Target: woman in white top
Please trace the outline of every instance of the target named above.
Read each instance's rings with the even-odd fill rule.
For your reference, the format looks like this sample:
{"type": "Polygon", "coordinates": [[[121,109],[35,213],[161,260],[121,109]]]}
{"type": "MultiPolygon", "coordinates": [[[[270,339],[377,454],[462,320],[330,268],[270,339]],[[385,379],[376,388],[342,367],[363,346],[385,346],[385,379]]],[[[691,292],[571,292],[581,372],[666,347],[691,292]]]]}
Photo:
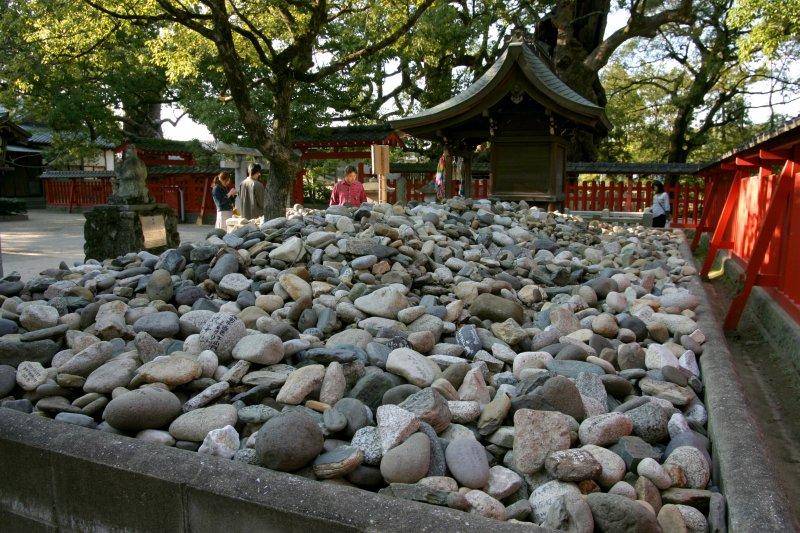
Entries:
{"type": "Polygon", "coordinates": [[[655,193],[653,197],[653,202],[651,210],[653,217],[653,227],[657,227],[664,228],[671,213],[668,193],[665,191],[663,183],[659,181],[654,181],[655,193]]]}

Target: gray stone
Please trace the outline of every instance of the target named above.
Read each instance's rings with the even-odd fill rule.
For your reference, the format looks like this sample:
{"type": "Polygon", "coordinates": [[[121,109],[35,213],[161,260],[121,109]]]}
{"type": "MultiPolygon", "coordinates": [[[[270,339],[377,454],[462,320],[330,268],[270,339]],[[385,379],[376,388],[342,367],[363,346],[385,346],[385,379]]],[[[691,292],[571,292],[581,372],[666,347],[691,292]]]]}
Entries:
{"type": "Polygon", "coordinates": [[[318,479],[332,479],[346,475],[353,471],[360,466],[363,460],[363,452],[358,448],[351,446],[342,446],[332,451],[324,453],[315,459],[313,465],[313,472],[318,479]]]}
{"type": "Polygon", "coordinates": [[[387,483],[415,483],[426,476],[429,467],[430,451],[430,441],[424,433],[415,433],[400,445],[388,451],[383,457],[380,464],[381,475],[387,483]]]}
{"type": "Polygon", "coordinates": [[[271,334],[256,334],[242,337],[236,344],[231,352],[233,359],[247,361],[258,364],[269,365],[278,363],[284,358],[284,348],[283,343],[279,337],[271,334]]]}
{"type": "Polygon", "coordinates": [[[181,402],[174,394],[161,388],[147,387],[128,392],[116,397],[109,402],[103,414],[103,419],[115,428],[124,431],[138,431],[146,429],[158,429],[173,421],[181,412],[181,402]]]}
{"type": "Polygon", "coordinates": [[[476,327],[473,325],[465,325],[459,329],[456,335],[456,340],[464,349],[464,353],[469,357],[473,357],[478,351],[482,349],[482,342],[477,333],[476,327]]]}
{"type": "Polygon", "coordinates": [[[239,266],[237,258],[235,254],[230,253],[222,255],[218,258],[216,263],[209,271],[209,278],[216,283],[219,283],[226,275],[237,272],[239,266]]]}
{"type": "Polygon", "coordinates": [[[213,406],[195,409],[181,415],[170,424],[169,433],[177,440],[183,440],[197,442],[202,442],[208,433],[212,430],[235,425],[237,421],[237,413],[234,406],[227,404],[218,404],[213,406]]]}
{"type": "Polygon", "coordinates": [[[133,328],[135,332],[145,332],[158,339],[169,338],[175,337],[180,332],[179,318],[174,312],[164,311],[144,315],[134,323],[133,328]]]}
{"type": "Polygon", "coordinates": [[[431,425],[436,432],[440,433],[450,424],[451,418],[451,414],[446,400],[435,390],[431,388],[426,388],[409,396],[398,406],[413,413],[418,416],[421,420],[431,425]]]}
{"type": "Polygon", "coordinates": [[[649,457],[657,460],[661,458],[661,453],[639,437],[633,436],[626,436],[620,438],[617,443],[611,446],[609,449],[623,459],[628,470],[635,471],[640,461],[645,458],[649,457]]]}
{"type": "Polygon", "coordinates": [[[9,365],[0,365],[0,399],[10,394],[16,383],[16,372],[15,368],[9,365]]]}
{"type": "Polygon", "coordinates": [[[623,496],[612,494],[593,493],[586,496],[586,501],[591,509],[596,527],[602,531],[635,531],[645,533],[656,533],[662,531],[656,520],[656,516],[635,501],[623,496]]]}
{"type": "Polygon", "coordinates": [[[246,335],[246,329],[244,324],[239,318],[227,313],[217,313],[206,321],[199,334],[200,338],[200,344],[202,349],[208,349],[216,353],[222,363],[230,360],[232,350],[238,341],[246,335]]]}
{"type": "Polygon", "coordinates": [[[485,487],[489,480],[489,466],[485,450],[481,444],[473,438],[466,437],[456,439],[450,442],[445,451],[447,466],[455,479],[463,486],[475,489],[485,487]]]}
{"type": "Polygon", "coordinates": [[[355,398],[359,400],[372,409],[377,409],[383,402],[384,395],[400,381],[396,376],[385,372],[371,372],[362,377],[353,387],[349,394],[350,397],[355,398]]]}
{"type": "Polygon", "coordinates": [[[543,522],[541,527],[550,528],[556,530],[573,532],[578,533],[592,533],[594,530],[594,521],[590,507],[582,497],[572,493],[566,493],[551,504],[543,522]]]}
{"type": "Polygon", "coordinates": [[[545,461],[545,467],[548,473],[554,478],[563,481],[581,481],[590,479],[594,479],[602,473],[602,466],[597,460],[589,451],[581,449],[570,449],[568,450],[560,450],[552,452],[548,455],[545,461]]]}
{"type": "Polygon", "coordinates": [[[160,300],[168,303],[172,298],[173,294],[173,289],[171,275],[169,271],[163,269],[155,270],[147,283],[146,292],[147,295],[150,300],[160,300]]]}
{"type": "Polygon", "coordinates": [[[529,500],[532,511],[532,518],[537,523],[543,523],[549,513],[551,508],[559,505],[559,502],[564,495],[575,495],[579,497],[581,494],[578,486],[573,483],[563,482],[557,480],[553,480],[545,483],[535,488],[530,495],[529,500]]]}
{"type": "Polygon", "coordinates": [[[105,363],[90,373],[83,387],[84,391],[109,394],[117,387],[127,387],[136,373],[136,370],[139,365],[135,358],[124,357],[120,357],[111,360],[105,363]]]}
{"type": "Polygon", "coordinates": [[[655,402],[651,401],[633,409],[626,411],[633,424],[633,429],[632,434],[637,436],[649,443],[654,444],[666,439],[669,435],[668,426],[671,412],[655,402]]]}
{"type": "Polygon", "coordinates": [[[603,368],[594,364],[580,361],[566,360],[560,360],[554,359],[546,363],[546,368],[553,373],[574,379],[577,379],[581,373],[589,373],[601,376],[605,374],[603,368]]]}
{"type": "Polygon", "coordinates": [[[289,472],[297,470],[309,464],[322,451],[324,440],[321,430],[311,417],[298,411],[292,411],[280,416],[272,418],[265,423],[258,432],[255,444],[255,448],[262,466],[275,470],[289,472]]]}
{"type": "Polygon", "coordinates": [[[389,355],[386,365],[387,371],[400,376],[404,378],[411,383],[420,387],[429,387],[437,378],[441,377],[442,372],[436,363],[415,351],[407,348],[399,348],[392,351],[389,355]]]}
{"type": "Polygon", "coordinates": [[[524,323],[523,308],[519,304],[511,300],[487,293],[483,293],[478,295],[470,306],[470,313],[482,319],[487,319],[496,322],[502,322],[510,318],[515,320],[519,324],[524,323]]]}

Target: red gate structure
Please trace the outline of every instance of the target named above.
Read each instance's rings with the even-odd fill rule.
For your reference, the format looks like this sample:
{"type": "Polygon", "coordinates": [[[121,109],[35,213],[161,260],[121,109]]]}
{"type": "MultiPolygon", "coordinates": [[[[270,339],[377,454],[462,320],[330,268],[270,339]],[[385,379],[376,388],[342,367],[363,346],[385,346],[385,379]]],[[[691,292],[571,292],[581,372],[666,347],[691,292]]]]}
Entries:
{"type": "Polygon", "coordinates": [[[759,285],[796,320],[800,321],[800,210],[800,118],[796,118],[776,130],[757,137],[747,144],[730,152],[717,161],[703,167],[699,172],[710,177],[711,183],[709,194],[711,204],[704,214],[692,242],[692,249],[696,248],[703,233],[712,232],[707,256],[701,271],[702,276],[707,277],[719,250],[729,250],[733,258],[745,266],[745,277],[743,287],[731,304],[724,323],[725,329],[734,329],[737,325],[753,287],[759,285]]]}
{"type": "MultiPolygon", "coordinates": [[[[366,177],[372,175],[365,173],[363,160],[371,160],[370,146],[374,144],[381,144],[395,147],[404,145],[399,136],[389,124],[380,124],[369,126],[349,126],[320,128],[311,135],[297,137],[293,142],[293,147],[301,152],[300,161],[333,159],[338,160],[362,160],[357,163],[358,175],[358,180],[363,183],[366,177]]],[[[307,170],[301,169],[296,175],[292,190],[292,202],[296,204],[304,204],[303,177],[307,170]]]]}

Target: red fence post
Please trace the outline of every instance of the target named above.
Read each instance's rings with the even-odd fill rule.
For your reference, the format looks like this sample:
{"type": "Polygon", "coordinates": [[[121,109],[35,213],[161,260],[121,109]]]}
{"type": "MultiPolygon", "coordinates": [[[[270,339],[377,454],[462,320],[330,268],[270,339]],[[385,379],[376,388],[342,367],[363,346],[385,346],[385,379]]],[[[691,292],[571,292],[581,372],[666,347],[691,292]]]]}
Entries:
{"type": "Polygon", "coordinates": [[[728,330],[735,329],[741,316],[750,293],[756,282],[758,274],[766,256],[772,237],[785,210],[794,187],[795,177],[798,165],[793,160],[787,160],[780,175],[778,183],[768,205],[766,213],[757,234],[755,244],[752,250],[746,271],[743,287],[741,291],[734,299],[731,304],[724,323],[724,329],[728,330]]]}
{"type": "Polygon", "coordinates": [[[718,251],[725,248],[723,241],[727,228],[737,204],[741,187],[741,179],[747,174],[741,171],[737,171],[732,181],[718,222],[709,245],[709,249],[703,266],[701,270],[701,276],[706,279],[718,251]]]}
{"type": "Polygon", "coordinates": [[[695,250],[699,243],[701,237],[703,233],[712,229],[710,222],[715,214],[714,206],[717,201],[717,196],[723,194],[722,181],[721,176],[714,176],[707,187],[704,195],[703,212],[694,234],[691,244],[691,250],[695,250]]]}

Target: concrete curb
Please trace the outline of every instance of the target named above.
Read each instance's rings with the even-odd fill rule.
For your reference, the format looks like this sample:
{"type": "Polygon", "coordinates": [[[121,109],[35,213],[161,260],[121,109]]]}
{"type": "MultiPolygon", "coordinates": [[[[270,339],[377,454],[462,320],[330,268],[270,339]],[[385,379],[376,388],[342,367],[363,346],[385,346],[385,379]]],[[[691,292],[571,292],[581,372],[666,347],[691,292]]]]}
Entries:
{"type": "MultiPolygon", "coordinates": [[[[761,287],[755,286],[752,291],[745,307],[743,316],[754,323],[774,348],[776,352],[781,354],[793,365],[796,372],[800,373],[800,325],[761,287]]],[[[722,251],[717,254],[717,262],[721,259],[725,280],[730,285],[740,291],[745,275],[745,269],[738,261],[732,258],[730,252],[722,251]]]]}
{"type": "MultiPolygon", "coordinates": [[[[699,279],[695,277],[689,285],[689,290],[700,299],[696,319],[706,338],[703,353],[699,360],[705,386],[705,403],[709,416],[708,427],[713,449],[714,479],[727,499],[728,524],[731,531],[798,531],[800,527],[783,492],[776,490],[774,464],[762,446],[763,437],[752,415],[723,332],[708,301],[708,297],[699,279]]],[[[680,249],[685,258],[693,262],[693,257],[685,236],[681,233],[680,249]]]]}
{"type": "Polygon", "coordinates": [[[0,408],[0,531],[223,531],[227,533],[261,531],[395,531],[440,532],[457,531],[542,532],[546,530],[529,523],[506,523],[441,507],[388,497],[350,487],[325,483],[245,464],[93,430],[0,408]]]}

